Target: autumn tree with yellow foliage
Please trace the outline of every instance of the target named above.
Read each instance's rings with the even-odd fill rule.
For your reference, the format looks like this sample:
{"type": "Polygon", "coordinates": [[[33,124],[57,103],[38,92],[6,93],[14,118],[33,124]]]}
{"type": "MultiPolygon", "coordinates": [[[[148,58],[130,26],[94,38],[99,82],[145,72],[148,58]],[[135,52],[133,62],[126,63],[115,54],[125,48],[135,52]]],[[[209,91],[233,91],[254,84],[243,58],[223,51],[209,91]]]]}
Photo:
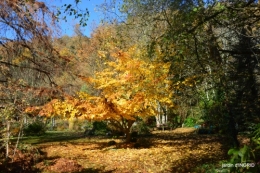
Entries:
{"type": "MultiPolygon", "coordinates": [[[[145,54],[135,47],[132,47],[125,51],[114,49],[110,54],[113,60],[106,63],[106,68],[101,72],[96,73],[95,78],[89,78],[81,77],[85,82],[94,86],[100,94],[97,96],[92,96],[80,91],[77,97],[68,97],[64,100],[54,100],[44,106],[42,110],[39,114],[46,116],[61,116],[65,118],[72,118],[77,117],[90,120],[108,120],[115,126],[123,131],[127,137],[127,142],[131,140],[130,133],[130,128],[138,116],[142,118],[156,115],[157,111],[156,110],[158,102],[169,107],[173,106],[172,101],[171,103],[172,94],[169,89],[170,85],[168,78],[169,64],[161,62],[156,59],[149,62],[142,60],[141,56],[145,54]]],[[[33,110],[27,109],[28,113],[33,110]]],[[[102,58],[103,54],[100,54],[100,58],[102,58]]]]}

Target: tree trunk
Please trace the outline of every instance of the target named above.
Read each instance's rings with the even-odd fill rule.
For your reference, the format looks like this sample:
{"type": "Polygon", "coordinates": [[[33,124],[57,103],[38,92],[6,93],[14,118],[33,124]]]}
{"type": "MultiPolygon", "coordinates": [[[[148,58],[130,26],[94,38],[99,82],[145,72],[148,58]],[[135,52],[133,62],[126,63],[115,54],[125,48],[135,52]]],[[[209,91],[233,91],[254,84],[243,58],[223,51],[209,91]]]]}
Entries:
{"type": "Polygon", "coordinates": [[[51,130],[53,130],[54,129],[56,124],[55,123],[55,118],[53,117],[51,118],[51,122],[52,126],[51,124],[51,130]]]}
{"type": "Polygon", "coordinates": [[[126,143],[132,142],[131,141],[131,135],[130,131],[132,126],[135,121],[136,120],[127,120],[122,117],[121,121],[113,120],[111,120],[111,122],[115,128],[116,127],[119,131],[120,129],[120,132],[124,132],[126,136],[126,143]]]}
{"type": "Polygon", "coordinates": [[[236,128],[236,124],[234,118],[231,116],[230,115],[229,122],[229,127],[230,131],[229,131],[232,142],[232,144],[234,148],[238,148],[239,146],[239,142],[237,138],[238,133],[236,128]]]}
{"type": "Polygon", "coordinates": [[[6,124],[7,122],[6,129],[6,158],[10,157],[9,156],[9,146],[10,132],[10,121],[7,120],[6,124]]]}
{"type": "Polygon", "coordinates": [[[126,143],[130,143],[131,141],[131,135],[130,130],[126,130],[128,131],[125,131],[126,137],[126,143]]]}
{"type": "Polygon", "coordinates": [[[71,117],[71,119],[70,117],[68,121],[69,123],[69,131],[73,131],[74,130],[74,126],[77,119],[75,117],[71,117]]]}
{"type": "Polygon", "coordinates": [[[131,120],[127,120],[127,124],[124,128],[124,130],[126,137],[126,143],[130,143],[131,141],[131,137],[132,139],[130,131],[132,126],[135,121],[131,120]]]}
{"type": "Polygon", "coordinates": [[[238,132],[237,128],[236,127],[236,123],[234,117],[233,108],[231,104],[229,104],[228,106],[227,104],[228,114],[228,126],[227,131],[228,129],[227,134],[228,136],[231,140],[231,146],[232,144],[234,148],[238,148],[239,146],[239,142],[237,138],[238,132]]]}
{"type": "MultiPolygon", "coordinates": [[[[16,153],[16,151],[18,147],[19,141],[22,135],[22,131],[23,131],[23,121],[20,121],[20,129],[19,129],[18,137],[17,138],[16,144],[14,149],[13,156],[15,156],[16,153]]],[[[14,158],[14,157],[13,158],[14,158]]]]}

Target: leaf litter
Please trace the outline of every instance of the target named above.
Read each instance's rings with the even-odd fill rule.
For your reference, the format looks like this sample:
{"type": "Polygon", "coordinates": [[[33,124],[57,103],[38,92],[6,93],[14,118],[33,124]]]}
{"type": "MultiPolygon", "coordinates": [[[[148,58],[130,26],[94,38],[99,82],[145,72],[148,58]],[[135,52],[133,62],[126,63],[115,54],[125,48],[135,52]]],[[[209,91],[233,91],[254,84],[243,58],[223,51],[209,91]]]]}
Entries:
{"type": "Polygon", "coordinates": [[[86,172],[90,170],[98,172],[133,173],[151,173],[192,172],[196,166],[207,163],[212,163],[217,165],[220,160],[226,159],[226,155],[228,148],[225,147],[225,140],[223,137],[215,135],[199,135],[191,133],[191,132],[185,128],[183,133],[181,133],[181,128],[174,131],[156,131],[152,132],[152,136],[143,137],[139,137],[137,143],[139,144],[137,148],[135,143],[125,144],[122,139],[110,139],[94,137],[91,139],[84,138],[79,140],[69,141],[64,143],[56,142],[52,142],[51,145],[41,144],[38,145],[43,151],[47,153],[45,160],[37,164],[36,167],[44,172],[82,172],[86,172]],[[114,140],[116,144],[111,146],[107,145],[110,140],[114,140]],[[70,165],[70,167],[62,166],[62,161],[64,165],[70,165]],[[52,164],[46,164],[46,160],[50,163],[52,164]],[[58,166],[58,170],[54,168],[58,166]],[[74,166],[76,170],[72,170],[74,166]]]}

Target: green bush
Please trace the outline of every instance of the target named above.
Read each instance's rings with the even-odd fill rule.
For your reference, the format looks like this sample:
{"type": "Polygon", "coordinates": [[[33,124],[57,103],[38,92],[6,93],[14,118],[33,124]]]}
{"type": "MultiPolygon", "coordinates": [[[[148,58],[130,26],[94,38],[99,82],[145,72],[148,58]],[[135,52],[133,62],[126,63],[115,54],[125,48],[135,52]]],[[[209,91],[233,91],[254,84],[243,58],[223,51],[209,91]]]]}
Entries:
{"type": "Polygon", "coordinates": [[[170,130],[177,128],[181,126],[181,117],[177,115],[173,115],[172,117],[168,118],[168,120],[166,124],[169,129],[170,127],[170,130]]]}
{"type": "Polygon", "coordinates": [[[215,164],[201,164],[203,165],[199,165],[192,170],[197,173],[197,172],[212,173],[222,172],[222,170],[220,171],[216,170],[215,166],[213,165],[215,164]]]}
{"type": "Polygon", "coordinates": [[[245,145],[243,148],[237,149],[233,148],[228,151],[228,155],[231,155],[231,158],[229,162],[226,162],[231,165],[232,165],[229,169],[230,172],[242,173],[245,172],[258,172],[259,170],[258,166],[255,161],[255,159],[254,150],[249,146],[245,145]]]}
{"type": "Polygon", "coordinates": [[[143,121],[142,120],[138,121],[134,126],[133,124],[131,131],[134,131],[138,133],[138,134],[142,134],[145,135],[150,134],[150,130],[149,126],[143,121]]]}
{"type": "Polygon", "coordinates": [[[98,135],[106,135],[107,131],[108,131],[108,127],[106,122],[104,121],[97,121],[93,122],[93,129],[95,129],[95,134],[98,135]]]}
{"type": "Polygon", "coordinates": [[[229,172],[242,173],[246,172],[251,173],[256,172],[260,172],[259,166],[260,152],[259,154],[260,144],[260,125],[258,124],[255,129],[253,133],[253,137],[251,139],[251,144],[249,145],[245,145],[244,147],[240,148],[233,148],[228,151],[228,155],[232,156],[231,157],[229,161],[222,162],[222,167],[221,171],[224,172],[229,172]]]}
{"type": "Polygon", "coordinates": [[[188,117],[190,118],[185,119],[184,124],[185,127],[194,127],[196,123],[196,119],[192,118],[188,117]]]}
{"type": "Polygon", "coordinates": [[[42,135],[46,132],[46,128],[44,123],[40,121],[35,121],[37,122],[34,122],[28,125],[24,128],[24,134],[28,136],[41,135],[42,135]]]}
{"type": "Polygon", "coordinates": [[[97,121],[93,122],[93,128],[96,130],[107,130],[107,126],[106,122],[102,121],[97,121]]]}
{"type": "Polygon", "coordinates": [[[254,132],[253,133],[253,137],[251,139],[251,144],[254,151],[254,155],[256,159],[256,160],[259,164],[260,160],[260,124],[257,124],[254,132]]]}
{"type": "Polygon", "coordinates": [[[234,172],[238,173],[247,172],[258,172],[260,171],[258,163],[259,161],[259,154],[258,154],[260,146],[259,137],[260,139],[260,124],[259,124],[255,126],[252,138],[251,139],[252,143],[248,146],[249,145],[246,145],[242,148],[233,148],[228,151],[228,155],[232,156],[231,157],[229,161],[224,164],[229,164],[233,166],[229,168],[228,167],[229,172],[234,172]]]}
{"type": "MultiPolygon", "coordinates": [[[[256,139],[260,138],[260,123],[255,125],[253,133],[252,132],[253,136],[251,136],[255,139],[256,139]]],[[[260,145],[260,144],[259,143],[259,145],[260,145]]]]}

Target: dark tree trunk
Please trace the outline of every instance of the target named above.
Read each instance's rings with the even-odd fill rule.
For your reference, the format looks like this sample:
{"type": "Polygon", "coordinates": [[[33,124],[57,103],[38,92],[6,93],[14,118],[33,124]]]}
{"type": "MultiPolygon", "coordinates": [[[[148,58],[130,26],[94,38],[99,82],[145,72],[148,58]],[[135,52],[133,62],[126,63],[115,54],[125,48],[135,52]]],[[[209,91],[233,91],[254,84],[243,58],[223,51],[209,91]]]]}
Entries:
{"type": "Polygon", "coordinates": [[[128,131],[126,131],[126,143],[130,143],[131,141],[131,135],[130,130],[128,131]]]}
{"type": "Polygon", "coordinates": [[[116,127],[119,130],[125,134],[126,138],[126,143],[132,142],[131,141],[131,135],[130,131],[132,126],[135,121],[133,120],[129,120],[125,119],[122,117],[121,121],[113,120],[111,120],[111,122],[115,128],[116,127]]]}
{"type": "Polygon", "coordinates": [[[236,127],[236,123],[232,115],[232,114],[229,115],[228,130],[228,134],[231,139],[233,147],[236,148],[240,147],[239,146],[239,142],[237,138],[238,132],[236,127]]]}
{"type": "Polygon", "coordinates": [[[130,143],[131,141],[131,137],[132,139],[130,131],[132,126],[134,122],[133,120],[126,120],[127,123],[124,125],[124,130],[126,137],[126,143],[130,143]]]}
{"type": "Polygon", "coordinates": [[[233,103],[233,112],[232,116],[235,117],[241,126],[244,126],[244,129],[248,130],[248,126],[244,123],[255,123],[255,119],[257,119],[260,113],[259,100],[259,74],[256,73],[259,72],[259,68],[258,63],[259,55],[254,52],[254,49],[259,41],[253,38],[253,33],[249,32],[249,30],[244,27],[241,31],[241,34],[238,35],[238,43],[232,48],[236,53],[233,54],[234,59],[232,64],[234,70],[230,71],[230,79],[233,83],[234,89],[231,96],[231,99],[233,103]],[[240,52],[246,52],[242,54],[240,52]]]}

